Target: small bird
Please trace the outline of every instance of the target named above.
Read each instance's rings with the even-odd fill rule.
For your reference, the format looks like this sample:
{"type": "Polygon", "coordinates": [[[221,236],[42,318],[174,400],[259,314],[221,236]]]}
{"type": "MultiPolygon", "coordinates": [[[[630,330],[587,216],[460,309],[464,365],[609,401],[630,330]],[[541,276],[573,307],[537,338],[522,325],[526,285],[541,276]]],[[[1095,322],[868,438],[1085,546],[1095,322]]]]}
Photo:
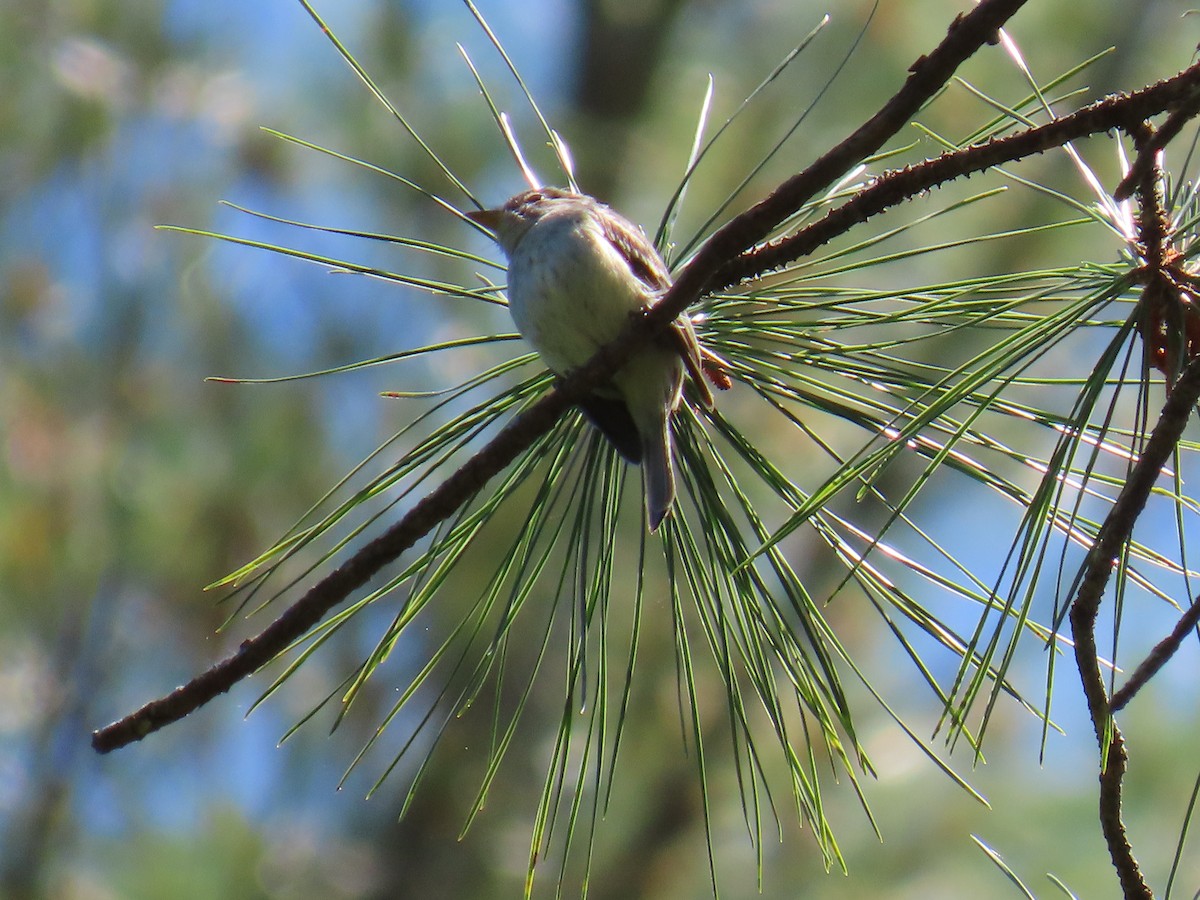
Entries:
{"type": "MultiPolygon", "coordinates": [[[[512,197],[500,207],[465,213],[469,219],[489,229],[508,259],[508,296],[510,312],[518,330],[555,374],[564,375],[586,362],[600,347],[618,337],[632,313],[652,307],[670,285],[670,275],[660,256],[638,227],[590,196],[549,187],[529,190],[512,197]]],[[[691,321],[682,314],[667,331],[634,355],[608,382],[580,401],[581,410],[628,462],[644,465],[646,489],[646,506],[650,530],[655,532],[669,511],[675,495],[669,418],[680,403],[685,367],[696,385],[699,401],[709,407],[713,399],[701,373],[705,368],[691,321]]],[[[716,385],[727,387],[727,376],[709,371],[716,385]]]]}

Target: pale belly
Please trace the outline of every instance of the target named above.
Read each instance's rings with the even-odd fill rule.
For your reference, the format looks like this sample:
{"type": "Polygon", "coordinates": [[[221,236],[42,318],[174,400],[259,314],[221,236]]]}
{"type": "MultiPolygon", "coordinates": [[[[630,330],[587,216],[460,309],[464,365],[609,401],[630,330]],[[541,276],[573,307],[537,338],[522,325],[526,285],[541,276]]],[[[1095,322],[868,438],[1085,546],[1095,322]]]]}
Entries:
{"type": "Polygon", "coordinates": [[[630,314],[649,302],[648,294],[619,268],[623,263],[614,250],[596,243],[603,239],[571,220],[534,227],[522,241],[510,263],[508,290],[511,316],[518,329],[553,371],[563,373],[586,362],[602,345],[616,338],[628,322],[630,314]]]}

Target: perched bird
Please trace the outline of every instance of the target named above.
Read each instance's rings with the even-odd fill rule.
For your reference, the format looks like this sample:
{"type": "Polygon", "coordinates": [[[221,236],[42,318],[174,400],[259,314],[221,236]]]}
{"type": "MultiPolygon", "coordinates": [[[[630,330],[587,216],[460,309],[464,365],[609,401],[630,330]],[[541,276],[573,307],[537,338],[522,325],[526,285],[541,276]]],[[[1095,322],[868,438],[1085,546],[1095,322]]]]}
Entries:
{"type": "MultiPolygon", "coordinates": [[[[618,337],[632,313],[654,305],[671,283],[663,260],[638,227],[590,196],[553,188],[538,188],[515,195],[499,208],[466,213],[471,220],[489,229],[508,259],[508,296],[510,312],[518,330],[555,374],[564,375],[586,362],[600,347],[618,337]]],[[[700,401],[710,407],[713,400],[704,380],[701,353],[690,320],[684,315],[675,320],[670,329],[637,352],[610,380],[579,402],[582,411],[627,461],[644,466],[649,530],[656,530],[670,509],[675,495],[669,418],[680,402],[685,367],[697,387],[700,401]]],[[[719,387],[729,386],[723,372],[710,376],[719,387]]]]}

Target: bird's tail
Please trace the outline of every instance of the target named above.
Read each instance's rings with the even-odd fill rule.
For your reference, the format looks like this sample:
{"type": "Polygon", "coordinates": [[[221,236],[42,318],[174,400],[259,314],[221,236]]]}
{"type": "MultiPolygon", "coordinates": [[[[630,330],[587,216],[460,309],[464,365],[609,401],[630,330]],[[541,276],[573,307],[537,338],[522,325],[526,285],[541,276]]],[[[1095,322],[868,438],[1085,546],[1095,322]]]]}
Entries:
{"type": "Polygon", "coordinates": [[[669,417],[663,416],[661,427],[643,434],[642,453],[642,463],[645,480],[647,511],[650,531],[654,532],[668,513],[675,497],[675,484],[672,461],[669,417]]]}

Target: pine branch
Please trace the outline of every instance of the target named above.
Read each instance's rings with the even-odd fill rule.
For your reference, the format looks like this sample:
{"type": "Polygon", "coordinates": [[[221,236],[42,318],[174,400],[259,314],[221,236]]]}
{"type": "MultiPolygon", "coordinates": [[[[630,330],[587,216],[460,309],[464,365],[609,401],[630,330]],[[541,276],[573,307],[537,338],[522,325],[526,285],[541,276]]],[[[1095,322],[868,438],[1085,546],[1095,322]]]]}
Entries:
{"type": "Polygon", "coordinates": [[[1038,154],[1076,140],[1140,122],[1184,102],[1200,90],[1200,62],[1174,76],[1130,94],[1111,96],[1071,114],[1009,136],[947,153],[913,166],[884,173],[842,205],[830,211],[823,218],[793,234],[740,255],[717,273],[709,290],[720,290],[783,266],[806,255],[873,216],[947,182],[1038,154]]]}
{"type": "Polygon", "coordinates": [[[1159,642],[1128,678],[1125,684],[1111,696],[1110,709],[1113,713],[1122,710],[1174,655],[1180,648],[1184,640],[1191,635],[1200,622],[1200,595],[1193,600],[1187,611],[1182,615],[1169,635],[1159,642]]]}
{"type": "Polygon", "coordinates": [[[1189,363],[1171,393],[1144,450],[1104,522],[1088,556],[1080,586],[1070,612],[1076,661],[1104,762],[1100,780],[1100,816],[1102,829],[1126,898],[1152,898],[1129,843],[1120,815],[1122,783],[1127,759],[1123,738],[1112,717],[1112,708],[1104,686],[1095,637],[1095,627],[1102,596],[1122,547],[1128,540],[1161,470],[1170,458],[1200,396],[1200,358],[1189,363]]]}

